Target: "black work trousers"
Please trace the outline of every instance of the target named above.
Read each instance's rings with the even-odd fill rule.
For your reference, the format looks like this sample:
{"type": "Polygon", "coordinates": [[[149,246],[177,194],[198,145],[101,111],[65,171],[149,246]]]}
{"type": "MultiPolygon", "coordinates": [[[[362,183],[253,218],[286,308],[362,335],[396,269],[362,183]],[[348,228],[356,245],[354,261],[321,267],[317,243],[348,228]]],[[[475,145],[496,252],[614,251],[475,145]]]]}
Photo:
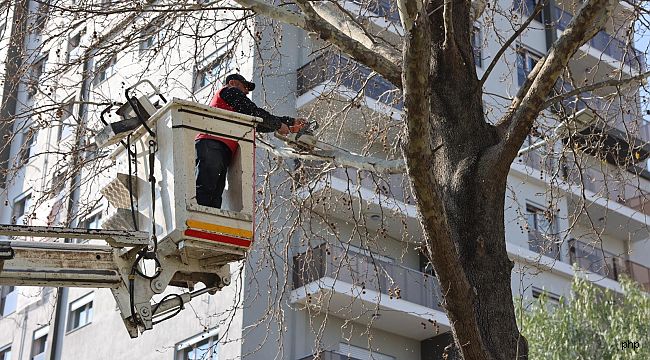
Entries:
{"type": "Polygon", "coordinates": [[[225,187],[227,170],[232,158],[232,153],[228,146],[221,141],[209,139],[200,139],[195,142],[196,156],[195,164],[196,194],[197,204],[217,208],[221,208],[222,200],[222,195],[225,187]]]}

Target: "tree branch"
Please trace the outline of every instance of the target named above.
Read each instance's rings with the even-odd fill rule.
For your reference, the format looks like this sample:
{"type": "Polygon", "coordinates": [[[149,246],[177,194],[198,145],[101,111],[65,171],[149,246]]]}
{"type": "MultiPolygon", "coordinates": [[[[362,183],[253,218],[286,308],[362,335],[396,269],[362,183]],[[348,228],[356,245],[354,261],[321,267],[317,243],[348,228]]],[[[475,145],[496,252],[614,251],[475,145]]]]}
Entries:
{"type": "Polygon", "coordinates": [[[451,42],[454,41],[453,15],[453,4],[452,0],[444,0],[443,16],[444,28],[445,32],[444,37],[443,48],[448,48],[451,46],[451,42]]]}
{"type": "Polygon", "coordinates": [[[305,16],[295,13],[274,5],[269,5],[261,1],[255,0],[234,0],[239,4],[255,12],[269,17],[275,20],[302,28],[305,28],[306,20],[305,16]]]}
{"type": "Polygon", "coordinates": [[[586,92],[607,87],[612,87],[624,85],[636,81],[640,81],[646,78],[650,77],[650,71],[631,77],[623,79],[612,79],[592,84],[593,85],[584,86],[562,94],[553,97],[547,100],[543,105],[542,109],[546,109],[553,104],[558,102],[566,98],[570,97],[586,92]]]}
{"type": "Polygon", "coordinates": [[[257,142],[257,146],[264,149],[277,156],[284,158],[323,161],[327,161],[338,167],[350,167],[375,173],[382,174],[402,174],[406,172],[406,168],[404,160],[400,159],[396,160],[387,160],[351,153],[344,150],[333,149],[325,150],[299,151],[292,148],[280,148],[266,142],[258,137],[257,142]]]}
{"type": "Polygon", "coordinates": [[[572,20],[564,32],[553,45],[544,59],[540,60],[529,77],[530,86],[523,86],[513,101],[509,111],[496,125],[502,134],[500,143],[488,151],[491,159],[495,161],[494,170],[499,171],[506,171],[516,156],[519,148],[530,131],[535,119],[543,108],[546,98],[563,70],[577,49],[596,34],[604,25],[608,14],[610,14],[617,1],[611,0],[589,0],[583,4],[578,13],[572,20]]]}
{"type": "MultiPolygon", "coordinates": [[[[398,88],[402,88],[401,77],[401,68],[398,63],[383,56],[379,56],[375,50],[370,49],[341,31],[319,15],[308,0],[297,0],[296,2],[305,15],[305,25],[300,27],[305,30],[315,32],[323,40],[329,42],[361,63],[371,68],[398,88]]],[[[246,0],[249,1],[257,1],[255,0],[246,0]]]]}
{"type": "Polygon", "coordinates": [[[537,2],[533,12],[526,20],[512,35],[503,45],[495,55],[484,73],[482,77],[479,81],[479,86],[482,88],[485,82],[498,62],[500,61],[501,57],[504,53],[510,46],[528,27],[542,9],[544,2],[537,2]]]}
{"type": "Polygon", "coordinates": [[[368,49],[377,53],[398,66],[401,62],[401,53],[390,47],[380,43],[364,28],[358,23],[340,15],[341,10],[336,8],[336,5],[329,2],[317,2],[312,5],[317,14],[326,21],[343,33],[361,44],[368,49]]]}

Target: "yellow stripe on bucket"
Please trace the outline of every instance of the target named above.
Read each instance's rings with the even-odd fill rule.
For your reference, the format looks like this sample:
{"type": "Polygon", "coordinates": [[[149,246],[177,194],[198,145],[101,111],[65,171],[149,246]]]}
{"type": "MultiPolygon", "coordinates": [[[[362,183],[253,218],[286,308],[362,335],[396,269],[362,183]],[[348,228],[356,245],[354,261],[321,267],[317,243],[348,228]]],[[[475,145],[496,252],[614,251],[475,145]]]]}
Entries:
{"type": "Polygon", "coordinates": [[[251,239],[253,235],[252,231],[230,227],[204,222],[188,219],[186,222],[187,226],[193,228],[222,233],[251,239]]]}

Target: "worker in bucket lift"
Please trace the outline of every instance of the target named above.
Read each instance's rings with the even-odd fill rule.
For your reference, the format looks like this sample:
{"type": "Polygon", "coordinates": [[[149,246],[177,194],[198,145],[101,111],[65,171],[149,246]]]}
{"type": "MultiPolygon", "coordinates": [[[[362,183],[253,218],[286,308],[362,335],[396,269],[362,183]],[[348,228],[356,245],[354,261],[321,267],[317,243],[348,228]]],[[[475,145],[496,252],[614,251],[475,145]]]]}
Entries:
{"type": "MultiPolygon", "coordinates": [[[[237,141],[208,134],[198,134],[195,139],[196,157],[196,196],[197,204],[221,209],[223,191],[225,186],[227,170],[237,151],[238,147],[237,141]]],[[[255,90],[255,83],[246,80],[241,74],[231,74],[226,77],[225,86],[216,92],[209,106],[254,116],[261,118],[264,122],[256,126],[257,131],[264,132],[270,132],[277,131],[284,136],[290,132],[298,132],[306,123],[305,119],[282,116],[275,116],[260,108],[246,96],[251,91],[255,90]]]]}

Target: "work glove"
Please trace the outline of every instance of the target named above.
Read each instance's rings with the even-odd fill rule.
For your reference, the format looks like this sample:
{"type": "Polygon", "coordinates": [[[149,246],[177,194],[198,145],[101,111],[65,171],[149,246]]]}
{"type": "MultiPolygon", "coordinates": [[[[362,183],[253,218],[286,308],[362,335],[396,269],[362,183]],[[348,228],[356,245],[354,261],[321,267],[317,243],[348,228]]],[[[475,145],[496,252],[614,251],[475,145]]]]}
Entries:
{"type": "Polygon", "coordinates": [[[293,125],[289,126],[289,129],[291,133],[296,133],[300,131],[307,123],[306,119],[302,118],[296,118],[293,125]]]}

